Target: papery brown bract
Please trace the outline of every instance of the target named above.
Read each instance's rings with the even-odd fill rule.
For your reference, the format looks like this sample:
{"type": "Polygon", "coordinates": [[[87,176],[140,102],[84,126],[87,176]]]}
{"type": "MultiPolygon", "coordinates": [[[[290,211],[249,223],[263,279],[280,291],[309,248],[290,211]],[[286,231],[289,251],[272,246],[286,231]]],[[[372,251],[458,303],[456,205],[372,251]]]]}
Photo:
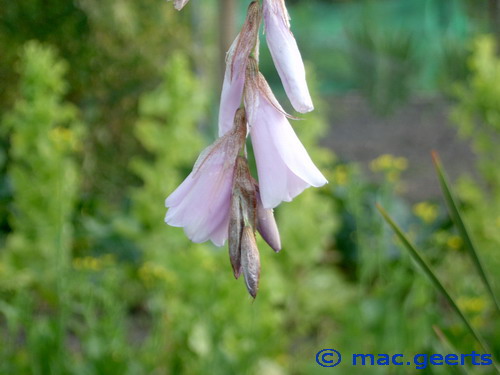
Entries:
{"type": "Polygon", "coordinates": [[[228,246],[230,262],[232,267],[235,278],[238,279],[240,275],[241,271],[241,240],[244,224],[241,206],[239,198],[233,195],[231,198],[230,214],[228,238],[228,246]]]}
{"type": "Polygon", "coordinates": [[[244,226],[241,241],[241,266],[247,289],[251,296],[255,298],[257,294],[260,276],[260,255],[256,243],[254,231],[250,226],[244,226]]]}
{"type": "Polygon", "coordinates": [[[232,191],[229,230],[229,238],[228,243],[230,259],[235,277],[238,278],[240,273],[241,244],[242,232],[244,226],[249,225],[254,228],[256,224],[256,212],[257,208],[256,195],[256,183],[250,173],[246,158],[238,156],[235,164],[232,191]]]}

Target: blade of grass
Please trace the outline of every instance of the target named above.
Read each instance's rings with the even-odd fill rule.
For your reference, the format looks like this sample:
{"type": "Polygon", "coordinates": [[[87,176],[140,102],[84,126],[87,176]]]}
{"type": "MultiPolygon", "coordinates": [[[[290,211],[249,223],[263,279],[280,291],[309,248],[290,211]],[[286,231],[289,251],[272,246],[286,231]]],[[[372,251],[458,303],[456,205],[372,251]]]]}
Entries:
{"type": "Polygon", "coordinates": [[[500,312],[500,304],[494,292],[488,277],[485,271],[475,246],[464,221],[462,220],[462,216],[450,187],[439,157],[437,153],[433,150],[432,155],[433,160],[440,184],[450,215],[462,238],[465,246],[481,279],[492,299],[497,311],[497,313],[500,312]]]}
{"type": "MultiPolygon", "coordinates": [[[[461,319],[463,323],[482,348],[484,352],[493,355],[493,353],[489,346],[469,322],[454,300],[436,276],[427,263],[420,255],[416,249],[396,223],[392,219],[382,206],[376,204],[377,208],[384,218],[394,231],[412,258],[419,266],[439,292],[441,292],[449,304],[461,319]]],[[[496,361],[492,361],[497,372],[500,374],[500,369],[496,361]]]]}
{"type": "MultiPolygon", "coordinates": [[[[451,353],[459,353],[459,351],[455,348],[442,331],[438,326],[434,325],[432,327],[436,335],[442,343],[446,350],[451,350],[451,353]]],[[[464,374],[466,375],[470,374],[470,369],[468,365],[464,363],[464,365],[462,366],[458,366],[458,370],[464,374]]]]}

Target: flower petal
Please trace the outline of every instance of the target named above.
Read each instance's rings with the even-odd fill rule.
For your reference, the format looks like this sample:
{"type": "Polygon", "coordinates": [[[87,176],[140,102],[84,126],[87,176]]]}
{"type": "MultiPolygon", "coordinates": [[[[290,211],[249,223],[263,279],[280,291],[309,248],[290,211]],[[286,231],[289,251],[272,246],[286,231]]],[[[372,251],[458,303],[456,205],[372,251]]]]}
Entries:
{"type": "Polygon", "coordinates": [[[259,94],[256,103],[246,103],[249,113],[250,134],[256,160],[262,204],[266,208],[274,208],[282,201],[290,201],[307,187],[312,186],[319,187],[328,182],[312,161],[304,147],[293,130],[285,115],[269,102],[263,94],[259,94]]]}
{"type": "Polygon", "coordinates": [[[220,103],[219,114],[219,136],[226,134],[232,127],[236,111],[241,105],[247,61],[249,56],[253,50],[258,51],[255,47],[258,42],[258,33],[262,18],[259,1],[253,1],[249,5],[245,21],[240,32],[233,42],[226,56],[226,66],[220,103]]]}
{"type": "Polygon", "coordinates": [[[235,58],[234,51],[238,43],[239,35],[238,35],[232,44],[227,54],[226,62],[226,66],[219,108],[219,136],[222,136],[228,132],[233,127],[234,117],[237,109],[240,107],[241,103],[245,77],[246,59],[235,58]]]}
{"type": "Polygon", "coordinates": [[[191,173],[185,180],[166,200],[166,204],[169,209],[165,218],[167,224],[178,227],[183,227],[188,237],[195,242],[203,242],[209,240],[218,246],[222,246],[228,236],[229,212],[233,175],[236,158],[245,141],[246,135],[246,120],[244,111],[240,110],[235,117],[235,125],[231,132],[220,138],[211,146],[205,149],[200,155],[191,173]]]}
{"type": "Polygon", "coordinates": [[[289,17],[283,0],[264,0],[263,5],[263,11],[267,43],[273,60],[286,92],[289,99],[293,107],[299,112],[304,113],[312,111],[314,109],[306,81],[306,77],[305,70],[301,55],[294,37],[290,30],[289,17]]]}
{"type": "Polygon", "coordinates": [[[179,11],[186,5],[189,0],[174,0],[174,5],[175,9],[179,11]]]}

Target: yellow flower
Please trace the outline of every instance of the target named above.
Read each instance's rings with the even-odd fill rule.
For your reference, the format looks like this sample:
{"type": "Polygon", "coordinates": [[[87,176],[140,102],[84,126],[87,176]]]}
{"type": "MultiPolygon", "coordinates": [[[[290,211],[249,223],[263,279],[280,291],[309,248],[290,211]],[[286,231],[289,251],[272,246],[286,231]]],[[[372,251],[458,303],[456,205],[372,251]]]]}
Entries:
{"type": "Polygon", "coordinates": [[[74,131],[70,129],[61,127],[55,127],[50,132],[50,137],[55,146],[56,147],[61,150],[65,150],[68,149],[73,150],[77,150],[78,146],[78,141],[74,131]]]}
{"type": "Polygon", "coordinates": [[[370,167],[373,172],[389,171],[393,170],[402,171],[406,170],[408,166],[408,160],[403,157],[396,157],[392,155],[388,154],[384,154],[373,160],[370,164],[370,167]]]}
{"type": "Polygon", "coordinates": [[[463,242],[460,236],[453,235],[449,237],[447,241],[447,246],[455,250],[459,250],[462,246],[463,242]]]}
{"type": "Polygon", "coordinates": [[[438,209],[436,205],[426,202],[422,202],[415,204],[413,207],[413,213],[427,224],[431,223],[437,218],[438,214],[438,209]]]}
{"type": "Polygon", "coordinates": [[[403,171],[407,169],[408,167],[408,161],[406,158],[402,157],[399,157],[394,160],[394,164],[395,168],[401,171],[403,171]]]}
{"type": "Polygon", "coordinates": [[[74,268],[78,270],[99,271],[105,267],[111,265],[115,262],[114,255],[108,254],[101,257],[94,257],[90,256],[82,257],[75,258],[72,263],[74,268]]]}
{"type": "Polygon", "coordinates": [[[139,271],[139,276],[147,285],[152,286],[155,281],[171,282],[171,283],[175,282],[175,276],[164,267],[160,265],[155,264],[151,262],[146,262],[140,267],[139,271]]]}
{"type": "Polygon", "coordinates": [[[334,176],[333,179],[336,184],[340,186],[344,186],[347,184],[348,180],[348,174],[346,166],[342,165],[340,165],[335,168],[333,172],[334,176]]]}
{"type": "Polygon", "coordinates": [[[458,298],[457,303],[461,309],[465,311],[465,312],[478,313],[483,312],[486,307],[487,304],[485,299],[482,297],[462,297],[458,298]]]}

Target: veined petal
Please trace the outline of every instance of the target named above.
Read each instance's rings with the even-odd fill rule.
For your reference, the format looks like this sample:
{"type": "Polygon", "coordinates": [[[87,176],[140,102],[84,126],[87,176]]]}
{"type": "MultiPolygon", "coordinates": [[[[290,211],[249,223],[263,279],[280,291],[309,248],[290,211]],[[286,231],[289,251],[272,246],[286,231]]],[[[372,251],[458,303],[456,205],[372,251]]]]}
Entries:
{"type": "Polygon", "coordinates": [[[264,18],[267,43],[273,60],[284,87],[287,95],[294,109],[302,113],[310,112],[314,109],[306,81],[306,76],[303,61],[295,39],[290,29],[289,16],[283,0],[263,0],[263,14],[264,18]]]}
{"type": "Polygon", "coordinates": [[[232,180],[232,171],[230,167],[212,160],[208,160],[199,171],[193,172],[188,176],[187,180],[192,180],[190,188],[181,200],[174,202],[175,204],[169,207],[165,220],[170,225],[184,228],[187,236],[194,242],[203,242],[211,239],[214,243],[222,245],[227,237],[227,226],[226,229],[226,234],[221,241],[212,236],[223,222],[227,221],[232,180]]]}
{"type": "Polygon", "coordinates": [[[245,141],[246,135],[246,119],[243,110],[239,110],[235,117],[236,123],[231,132],[220,138],[201,153],[191,173],[185,180],[166,200],[166,205],[169,209],[165,218],[167,224],[178,227],[183,227],[188,237],[194,242],[203,242],[210,239],[217,246],[223,245],[228,236],[229,210],[234,169],[236,158],[245,141]]]}
{"type": "Polygon", "coordinates": [[[248,76],[249,83],[246,87],[245,96],[245,106],[248,111],[248,118],[252,143],[256,160],[259,180],[260,194],[264,208],[274,208],[282,201],[290,201],[307,187],[312,186],[319,187],[328,182],[312,161],[307,152],[295,133],[281,108],[276,106],[275,100],[262,75],[258,73],[254,78],[248,76]]]}

